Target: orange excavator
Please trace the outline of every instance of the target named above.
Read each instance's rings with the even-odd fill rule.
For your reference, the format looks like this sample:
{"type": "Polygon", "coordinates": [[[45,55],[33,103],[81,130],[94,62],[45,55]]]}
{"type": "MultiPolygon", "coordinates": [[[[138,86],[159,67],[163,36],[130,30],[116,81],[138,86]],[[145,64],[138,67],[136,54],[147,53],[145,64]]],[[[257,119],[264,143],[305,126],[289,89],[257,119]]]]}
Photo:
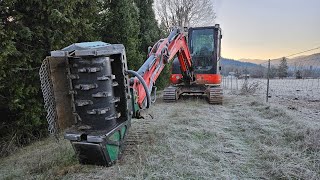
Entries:
{"type": "Polygon", "coordinates": [[[128,70],[124,46],[120,44],[110,44],[102,42],[89,42],[73,44],[61,50],[51,52],[51,56],[45,59],[40,69],[40,78],[50,132],[54,134],[65,129],[64,138],[70,141],[75,151],[80,163],[109,166],[115,163],[123,151],[132,118],[141,118],[141,110],[149,108],[155,100],[156,90],[155,83],[166,64],[172,64],[171,86],[165,89],[163,97],[165,101],[171,102],[186,94],[204,95],[208,97],[209,103],[216,104],[222,104],[222,90],[220,86],[221,79],[219,62],[220,55],[221,30],[218,24],[211,27],[192,28],[186,29],[174,28],[167,38],[159,40],[149,51],[148,58],[138,71],[128,70]]]}
{"type": "Polygon", "coordinates": [[[223,104],[223,94],[222,89],[220,85],[221,81],[221,77],[220,72],[221,68],[219,64],[220,58],[221,48],[221,39],[222,37],[220,28],[218,24],[216,26],[210,27],[206,27],[188,28],[188,44],[190,55],[191,53],[192,65],[188,68],[192,69],[193,78],[191,81],[184,73],[184,68],[181,60],[179,56],[173,61],[172,70],[170,81],[172,85],[166,88],[165,88],[163,96],[164,101],[169,102],[176,101],[182,95],[206,95],[210,104],[223,104]]]}

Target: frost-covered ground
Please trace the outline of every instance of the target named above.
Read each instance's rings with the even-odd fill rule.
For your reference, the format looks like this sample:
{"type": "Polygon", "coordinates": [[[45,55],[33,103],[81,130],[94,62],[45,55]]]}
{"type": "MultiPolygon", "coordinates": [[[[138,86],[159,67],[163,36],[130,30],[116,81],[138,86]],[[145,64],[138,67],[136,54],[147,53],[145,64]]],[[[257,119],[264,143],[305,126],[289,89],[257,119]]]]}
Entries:
{"type": "MultiPolygon", "coordinates": [[[[320,79],[270,79],[270,89],[269,94],[271,97],[273,96],[281,98],[310,101],[320,101],[320,79]]],[[[224,78],[223,82],[223,86],[226,90],[230,90],[234,91],[241,90],[242,87],[246,79],[241,79],[233,78],[227,77],[229,78],[224,78]]],[[[258,91],[255,93],[259,94],[266,95],[267,85],[267,79],[261,79],[249,78],[248,81],[249,84],[258,83],[259,85],[258,91]]]]}
{"type": "MultiPolygon", "coordinates": [[[[320,79],[270,79],[270,83],[269,96],[268,101],[272,104],[279,104],[288,108],[299,112],[304,115],[303,119],[315,119],[320,118],[320,79]]],[[[223,86],[227,94],[239,94],[245,82],[245,79],[240,79],[232,78],[228,77],[223,79],[223,86]]],[[[267,86],[267,79],[259,79],[249,78],[248,81],[248,86],[252,86],[255,84],[259,85],[256,89],[255,95],[259,95],[262,99],[266,100],[267,86]]]]}
{"type": "Polygon", "coordinates": [[[75,158],[71,147],[67,141],[57,143],[50,139],[36,143],[23,149],[11,156],[0,160],[0,179],[78,179],[320,179],[320,118],[306,118],[306,115],[297,109],[291,108],[286,104],[278,103],[265,103],[265,99],[260,96],[238,95],[228,92],[225,96],[225,103],[221,106],[209,105],[205,99],[199,98],[184,99],[174,103],[163,103],[160,97],[156,104],[146,112],[146,119],[133,120],[131,131],[131,136],[135,136],[141,142],[128,147],[123,158],[115,166],[107,168],[103,167],[79,165],[75,158]]]}

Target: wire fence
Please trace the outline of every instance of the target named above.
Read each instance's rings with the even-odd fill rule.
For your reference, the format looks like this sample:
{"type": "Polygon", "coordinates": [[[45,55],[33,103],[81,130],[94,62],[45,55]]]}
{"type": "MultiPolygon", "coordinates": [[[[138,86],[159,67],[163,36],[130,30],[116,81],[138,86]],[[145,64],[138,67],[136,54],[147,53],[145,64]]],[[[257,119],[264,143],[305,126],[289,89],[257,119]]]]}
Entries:
{"type": "Polygon", "coordinates": [[[223,77],[222,86],[226,93],[234,93],[243,94],[250,93],[254,95],[260,95],[265,97],[267,101],[274,101],[295,102],[300,103],[301,101],[308,102],[318,102],[319,109],[320,111],[320,54],[316,54],[310,56],[294,58],[289,60],[285,58],[269,61],[271,62],[265,62],[259,65],[259,72],[255,69],[245,68],[245,72],[229,72],[229,75],[223,77]]]}

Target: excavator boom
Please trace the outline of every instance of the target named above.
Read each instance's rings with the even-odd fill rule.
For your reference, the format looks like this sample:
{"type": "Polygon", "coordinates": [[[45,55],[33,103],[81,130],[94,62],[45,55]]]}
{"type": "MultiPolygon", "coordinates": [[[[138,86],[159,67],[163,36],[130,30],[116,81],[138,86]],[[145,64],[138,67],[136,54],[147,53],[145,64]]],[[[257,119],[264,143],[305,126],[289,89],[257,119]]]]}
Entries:
{"type": "Polygon", "coordinates": [[[194,79],[193,75],[192,62],[191,57],[186,38],[183,32],[178,28],[174,28],[171,32],[168,38],[162,39],[157,42],[152,48],[148,55],[148,58],[145,62],[136,73],[132,72],[130,73],[134,75],[138,74],[142,77],[139,78],[144,80],[147,87],[147,91],[142,82],[138,77],[132,78],[132,87],[135,95],[138,97],[137,102],[139,106],[139,109],[135,109],[137,116],[140,109],[144,109],[144,105],[147,100],[146,96],[150,95],[157,79],[161,73],[166,64],[172,61],[176,55],[179,60],[180,65],[183,78],[190,83],[194,79]]]}

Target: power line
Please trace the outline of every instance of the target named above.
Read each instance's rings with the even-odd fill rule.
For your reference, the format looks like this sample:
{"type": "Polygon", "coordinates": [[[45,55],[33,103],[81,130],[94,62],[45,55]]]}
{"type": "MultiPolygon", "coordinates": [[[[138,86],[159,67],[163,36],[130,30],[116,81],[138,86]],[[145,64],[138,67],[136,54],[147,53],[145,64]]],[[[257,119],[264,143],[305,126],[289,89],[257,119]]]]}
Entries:
{"type": "MultiPolygon", "coordinates": [[[[319,49],[320,49],[320,46],[312,49],[307,50],[297,53],[292,54],[287,56],[283,56],[287,58],[290,57],[301,54],[312,51],[319,49]]],[[[263,65],[268,63],[268,61],[264,61],[264,62],[257,64],[259,65],[263,65]]],[[[280,60],[284,57],[279,58],[271,59],[271,61],[276,60],[280,60]]],[[[307,59],[310,61],[320,59],[318,58],[313,58],[311,59],[307,59]]]]}
{"type": "Polygon", "coordinates": [[[297,53],[295,53],[284,57],[288,57],[286,58],[290,57],[301,54],[312,51],[319,49],[320,49],[320,46],[312,49],[307,50],[297,53]]]}

